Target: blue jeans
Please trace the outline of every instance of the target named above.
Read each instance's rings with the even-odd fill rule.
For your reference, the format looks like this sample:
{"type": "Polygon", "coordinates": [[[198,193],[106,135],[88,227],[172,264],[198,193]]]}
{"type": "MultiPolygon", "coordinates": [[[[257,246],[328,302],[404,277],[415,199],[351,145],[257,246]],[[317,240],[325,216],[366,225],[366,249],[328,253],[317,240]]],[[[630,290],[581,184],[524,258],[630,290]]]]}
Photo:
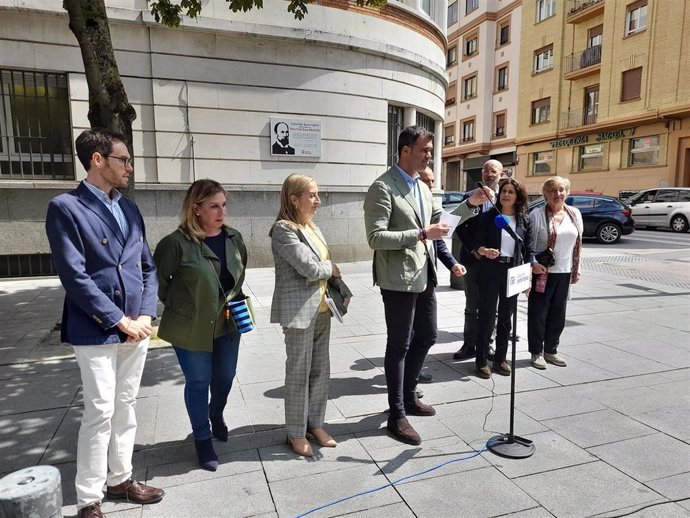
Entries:
{"type": "Polygon", "coordinates": [[[180,365],[185,377],[184,399],[195,440],[203,440],[211,438],[211,430],[209,418],[222,418],[223,414],[236,372],[240,339],[240,333],[235,333],[231,335],[224,335],[215,339],[212,352],[202,352],[190,351],[173,345],[180,365]]]}

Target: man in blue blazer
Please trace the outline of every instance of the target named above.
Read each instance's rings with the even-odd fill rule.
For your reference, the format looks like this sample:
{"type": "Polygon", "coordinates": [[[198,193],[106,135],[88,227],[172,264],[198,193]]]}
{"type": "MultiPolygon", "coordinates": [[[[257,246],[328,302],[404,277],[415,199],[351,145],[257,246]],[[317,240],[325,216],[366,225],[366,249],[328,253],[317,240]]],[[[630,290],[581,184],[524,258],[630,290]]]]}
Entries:
{"type": "MultiPolygon", "coordinates": [[[[433,147],[433,134],[418,125],[403,129],[398,140],[398,163],[374,181],[366,195],[364,205],[366,231],[369,245],[374,251],[373,269],[374,281],[381,288],[387,331],[387,339],[384,363],[390,412],[387,425],[389,432],[400,441],[416,445],[421,444],[421,438],[408,421],[406,415],[427,416],[435,415],[435,409],[417,399],[415,389],[428,350],[435,343],[437,335],[437,316],[435,292],[436,280],[436,249],[433,242],[448,233],[448,224],[440,223],[441,207],[433,202],[431,191],[426,186],[418,184],[419,172],[425,169],[432,157],[433,147]]],[[[478,212],[476,207],[487,199],[483,189],[477,189],[469,199],[461,204],[454,212],[465,219],[473,217],[478,212]]]]}
{"type": "Polygon", "coordinates": [[[107,484],[107,498],[146,504],[160,502],[164,491],[141,484],[132,479],[132,455],[136,431],[135,404],[152,330],[151,321],[156,315],[157,280],[155,266],[146,239],[143,219],[135,204],[122,196],[117,189],[126,187],[134,167],[122,135],[100,129],[91,129],[83,132],[75,141],[78,158],[88,173],[76,190],[58,196],[51,201],[47,210],[46,230],[55,266],[66,293],[63,310],[61,330],[62,341],[72,345],[81,374],[84,409],[77,445],[77,474],[75,480],[79,518],[100,518],[104,516],[100,509],[103,485],[107,484]]]}

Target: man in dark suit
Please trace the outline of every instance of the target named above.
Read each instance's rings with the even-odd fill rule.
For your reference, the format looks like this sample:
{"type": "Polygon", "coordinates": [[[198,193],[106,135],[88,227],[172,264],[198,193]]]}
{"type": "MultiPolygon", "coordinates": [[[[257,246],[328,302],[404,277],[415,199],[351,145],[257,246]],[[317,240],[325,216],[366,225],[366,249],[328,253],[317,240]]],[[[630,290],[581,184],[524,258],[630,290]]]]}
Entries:
{"type": "Polygon", "coordinates": [[[100,518],[104,516],[100,509],[103,485],[107,484],[107,497],[142,504],[158,503],[164,495],[164,491],[136,482],[132,477],[132,455],[136,431],[135,404],[152,330],[151,321],[156,315],[157,279],[152,256],[145,238],[144,222],[136,205],[122,196],[116,189],[126,187],[133,169],[132,161],[122,135],[100,129],[91,129],[83,132],[75,141],[78,159],[87,171],[87,177],[75,190],[58,196],[51,201],[47,210],[46,229],[54,263],[66,293],[63,310],[61,332],[62,341],[72,345],[81,375],[84,409],[77,445],[77,474],[75,480],[79,518],[100,518]]]}
{"type": "MultiPolygon", "coordinates": [[[[459,277],[463,276],[466,272],[465,267],[459,263],[448,249],[447,245],[443,239],[439,239],[434,241],[436,256],[441,262],[454,276],[459,277]]],[[[432,191],[435,178],[435,174],[431,168],[427,166],[425,170],[419,172],[421,182],[425,184],[432,191]]],[[[433,375],[421,372],[418,379],[419,383],[431,383],[433,379],[433,375]]],[[[423,392],[417,387],[415,391],[418,398],[423,396],[423,392]]]]}
{"type": "MultiPolygon", "coordinates": [[[[373,269],[374,283],[380,286],[387,328],[387,339],[384,363],[388,395],[389,413],[387,428],[392,435],[403,442],[416,445],[421,444],[421,438],[408,421],[406,415],[425,416],[435,415],[434,408],[421,402],[415,395],[415,388],[428,350],[435,342],[437,335],[435,248],[433,241],[441,238],[449,231],[446,223],[439,223],[441,209],[426,186],[418,184],[419,172],[425,169],[432,157],[434,135],[418,125],[402,130],[398,142],[398,163],[373,182],[366,195],[364,205],[366,231],[369,245],[374,251],[373,269]]],[[[484,191],[478,188],[470,198],[461,204],[454,212],[465,219],[476,215],[476,206],[486,199],[484,191]]]]}
{"type": "Polygon", "coordinates": [[[288,155],[295,155],[295,149],[289,145],[289,127],[287,123],[283,122],[277,122],[274,126],[275,141],[272,146],[272,154],[277,155],[283,154],[288,155]]]}
{"type": "MultiPolygon", "coordinates": [[[[457,360],[463,360],[475,357],[478,335],[478,322],[480,290],[478,285],[479,259],[476,248],[476,241],[479,218],[474,218],[459,224],[456,232],[461,241],[460,261],[468,269],[464,279],[465,303],[463,338],[464,342],[462,347],[454,353],[453,358],[457,360]]],[[[482,171],[482,182],[484,186],[496,192],[498,188],[498,181],[503,175],[503,167],[500,161],[490,159],[484,165],[482,171]]],[[[488,210],[493,206],[488,199],[479,209],[481,213],[488,210]]]]}

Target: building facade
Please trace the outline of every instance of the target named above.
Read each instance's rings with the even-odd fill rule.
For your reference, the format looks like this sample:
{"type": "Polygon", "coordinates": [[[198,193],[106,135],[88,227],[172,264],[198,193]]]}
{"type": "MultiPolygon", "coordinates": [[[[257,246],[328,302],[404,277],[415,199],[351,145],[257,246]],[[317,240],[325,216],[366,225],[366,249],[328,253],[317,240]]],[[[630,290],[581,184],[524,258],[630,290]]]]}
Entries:
{"type": "Polygon", "coordinates": [[[517,135],[517,120],[522,4],[522,0],[456,0],[449,4],[449,15],[447,62],[449,83],[446,102],[443,155],[445,170],[443,187],[447,190],[469,190],[481,177],[481,169],[485,161],[491,158],[501,161],[510,175],[515,165],[515,143],[517,135]]]}
{"type": "MultiPolygon", "coordinates": [[[[268,232],[279,208],[279,188],[286,176],[295,171],[313,176],[319,185],[323,201],[317,219],[338,261],[370,259],[362,217],[362,201],[368,185],[396,159],[397,136],[402,127],[419,122],[441,136],[447,83],[445,65],[447,1],[443,0],[391,0],[380,10],[341,0],[326,0],[311,5],[304,21],[295,20],[282,1],[268,0],[261,10],[232,14],[224,0],[205,1],[200,18],[186,21],[178,30],[157,25],[143,0],[107,0],[110,28],[118,65],[128,96],[138,115],[134,123],[136,198],[146,220],[152,245],[177,226],[182,196],[192,180],[210,177],[223,183],[229,191],[229,222],[243,233],[251,254],[250,265],[272,265],[268,232]],[[293,154],[285,154],[273,146],[285,121],[293,154]]],[[[35,273],[49,267],[48,247],[43,228],[46,207],[51,197],[75,187],[86,175],[74,157],[73,138],[88,126],[88,93],[81,55],[60,0],[0,0],[0,276],[35,273]]],[[[434,161],[440,185],[441,149],[438,145],[434,161]]]]}
{"type": "Polygon", "coordinates": [[[517,143],[518,175],[532,193],[538,193],[545,176],[556,174],[570,178],[573,190],[589,190],[617,196],[620,191],[657,187],[690,185],[690,31],[690,7],[684,0],[538,0],[523,7],[517,143]]]}

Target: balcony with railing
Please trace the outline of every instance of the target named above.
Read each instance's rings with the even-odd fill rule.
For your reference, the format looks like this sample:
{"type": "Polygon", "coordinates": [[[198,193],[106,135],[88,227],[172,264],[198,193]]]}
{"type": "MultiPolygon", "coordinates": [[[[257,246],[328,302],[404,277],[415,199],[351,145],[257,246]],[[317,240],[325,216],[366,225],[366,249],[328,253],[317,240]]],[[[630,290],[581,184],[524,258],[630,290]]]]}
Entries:
{"type": "Polygon", "coordinates": [[[597,120],[598,110],[598,104],[593,107],[590,107],[579,110],[573,110],[561,113],[560,124],[560,129],[565,130],[588,125],[595,124],[597,120]]]}
{"type": "Polygon", "coordinates": [[[604,7],[604,0],[569,0],[566,9],[566,23],[570,23],[577,24],[588,20],[603,13],[604,7]]]}
{"type": "Polygon", "coordinates": [[[564,60],[564,78],[570,80],[582,78],[599,72],[601,67],[602,51],[602,45],[595,45],[584,50],[567,56],[564,60]]]}

